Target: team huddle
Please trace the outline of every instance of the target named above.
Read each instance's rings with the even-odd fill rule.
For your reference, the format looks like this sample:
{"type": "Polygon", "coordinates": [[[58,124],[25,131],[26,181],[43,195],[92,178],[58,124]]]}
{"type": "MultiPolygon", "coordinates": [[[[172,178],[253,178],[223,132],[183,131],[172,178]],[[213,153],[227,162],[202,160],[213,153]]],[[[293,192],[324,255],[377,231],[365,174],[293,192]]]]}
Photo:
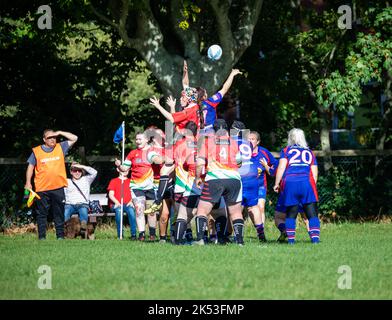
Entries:
{"type": "Polygon", "coordinates": [[[304,133],[301,129],[292,129],[289,133],[287,146],[281,150],[279,162],[267,149],[260,146],[260,136],[258,132],[247,130],[244,124],[237,120],[229,127],[225,120],[217,119],[216,108],[231,85],[235,76],[242,73],[234,68],[221,89],[209,99],[205,88],[190,88],[186,64],[184,63],[183,89],[180,100],[182,111],[175,111],[176,101],[170,96],[166,101],[170,111],[162,107],[156,96],[149,100],[175,128],[174,138],[165,136],[163,131],[155,127],[151,127],[136,135],[136,149],[129,152],[124,162],[116,160],[117,171],[126,176],[130,172],[129,187],[134,208],[136,212],[136,222],[139,235],[138,239],[144,242],[146,235],[146,224],[148,224],[150,240],[155,240],[157,224],[159,223],[160,242],[166,242],[169,219],[172,242],[176,244],[190,243],[200,245],[212,242],[223,244],[233,241],[240,245],[244,245],[244,221],[248,216],[252,221],[260,241],[265,242],[266,238],[264,230],[265,216],[264,212],[267,192],[267,175],[275,176],[274,191],[279,193],[276,209],[275,222],[281,233],[279,242],[295,243],[296,218],[299,211],[303,214],[312,243],[319,243],[320,227],[317,209],[317,162],[314,154],[308,147],[304,133]],[[196,229],[196,239],[193,238],[191,224],[194,218],[196,229]]]}

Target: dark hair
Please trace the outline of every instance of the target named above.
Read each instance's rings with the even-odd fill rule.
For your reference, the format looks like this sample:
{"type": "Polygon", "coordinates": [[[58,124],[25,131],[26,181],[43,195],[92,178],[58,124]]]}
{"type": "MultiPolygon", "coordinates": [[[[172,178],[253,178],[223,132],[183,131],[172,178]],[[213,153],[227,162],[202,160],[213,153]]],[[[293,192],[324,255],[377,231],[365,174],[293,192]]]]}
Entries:
{"type": "Polygon", "coordinates": [[[238,120],[234,120],[231,126],[232,129],[242,130],[246,129],[246,127],[244,123],[242,121],[238,120]]]}
{"type": "Polygon", "coordinates": [[[54,132],[54,130],[52,129],[45,129],[43,132],[43,138],[45,138],[45,135],[46,133],[52,131],[50,132],[54,132]]]}
{"type": "Polygon", "coordinates": [[[220,130],[226,130],[226,131],[228,130],[228,126],[225,120],[223,119],[216,119],[214,123],[213,127],[216,133],[217,132],[220,130]]]}
{"type": "Polygon", "coordinates": [[[198,98],[198,104],[199,104],[203,101],[205,100],[203,99],[202,99],[206,94],[207,96],[207,92],[205,88],[201,87],[196,87],[198,98]]]}
{"type": "Polygon", "coordinates": [[[197,98],[197,103],[199,106],[198,115],[199,117],[200,127],[202,130],[205,126],[204,119],[204,115],[203,110],[204,110],[202,102],[204,101],[203,97],[208,94],[205,88],[201,87],[196,87],[198,99],[197,98]]]}
{"type": "Polygon", "coordinates": [[[186,129],[191,131],[194,137],[195,136],[197,135],[197,130],[198,128],[195,122],[191,121],[190,121],[186,124],[185,129],[186,129]]]}

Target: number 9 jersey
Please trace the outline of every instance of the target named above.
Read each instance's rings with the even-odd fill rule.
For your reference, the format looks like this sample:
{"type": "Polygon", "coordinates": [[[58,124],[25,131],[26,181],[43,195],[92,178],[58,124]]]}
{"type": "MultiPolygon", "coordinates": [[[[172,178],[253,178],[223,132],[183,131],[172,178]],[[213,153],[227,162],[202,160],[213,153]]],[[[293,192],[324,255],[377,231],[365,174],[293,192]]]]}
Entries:
{"type": "Polygon", "coordinates": [[[312,166],[317,166],[317,161],[314,153],[310,149],[301,147],[295,145],[293,146],[289,146],[281,150],[280,159],[287,159],[287,165],[282,180],[280,188],[282,195],[282,200],[285,207],[290,206],[318,202],[318,196],[316,184],[311,169],[312,166]]]}

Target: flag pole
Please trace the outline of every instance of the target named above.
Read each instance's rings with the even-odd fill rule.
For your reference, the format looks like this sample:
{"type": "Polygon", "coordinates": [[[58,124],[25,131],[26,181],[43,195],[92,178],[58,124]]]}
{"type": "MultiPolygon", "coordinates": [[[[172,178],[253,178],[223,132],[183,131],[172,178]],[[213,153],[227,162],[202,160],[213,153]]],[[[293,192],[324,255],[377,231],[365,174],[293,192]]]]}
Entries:
{"type": "MultiPolygon", "coordinates": [[[[121,200],[120,219],[120,240],[122,240],[123,236],[123,207],[124,189],[124,181],[125,180],[121,179],[121,200]]],[[[124,159],[125,141],[125,121],[123,121],[122,124],[122,164],[124,163],[124,159]]]]}

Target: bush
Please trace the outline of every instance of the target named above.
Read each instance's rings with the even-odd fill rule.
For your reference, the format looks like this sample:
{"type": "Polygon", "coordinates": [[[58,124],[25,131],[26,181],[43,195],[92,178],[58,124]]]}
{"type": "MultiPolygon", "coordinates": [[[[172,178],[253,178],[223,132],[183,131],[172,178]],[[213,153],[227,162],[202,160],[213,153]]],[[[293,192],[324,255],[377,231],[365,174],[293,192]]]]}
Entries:
{"type": "Polygon", "coordinates": [[[24,201],[20,186],[14,183],[9,190],[0,194],[0,231],[14,226],[19,226],[31,223],[33,218],[32,210],[26,206],[26,201],[24,201]]]}
{"type": "Polygon", "coordinates": [[[317,184],[319,195],[319,210],[321,214],[326,216],[350,218],[367,217],[372,218],[378,215],[392,214],[392,182],[389,178],[378,176],[367,176],[362,173],[368,172],[363,167],[359,167],[354,171],[349,172],[334,166],[327,175],[320,176],[317,184]]]}

